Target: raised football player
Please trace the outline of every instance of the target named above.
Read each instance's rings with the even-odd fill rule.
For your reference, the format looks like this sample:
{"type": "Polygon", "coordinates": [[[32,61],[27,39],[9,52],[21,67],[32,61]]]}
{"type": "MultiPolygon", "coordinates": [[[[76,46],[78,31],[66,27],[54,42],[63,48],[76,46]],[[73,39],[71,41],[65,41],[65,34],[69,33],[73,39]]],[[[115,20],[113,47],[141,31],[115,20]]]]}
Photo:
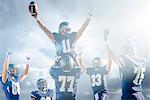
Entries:
{"type": "Polygon", "coordinates": [[[116,64],[118,64],[120,71],[122,79],[122,93],[121,100],[145,100],[143,95],[142,92],[142,82],[144,78],[144,76],[146,65],[145,59],[138,57],[136,53],[135,49],[128,40],[128,44],[122,47],[120,51],[120,56],[115,55],[113,51],[110,48],[111,54],[111,56],[113,60],[116,64]]]}
{"type": "Polygon", "coordinates": [[[77,80],[80,76],[80,70],[79,68],[75,68],[75,66],[73,64],[73,59],[67,57],[71,57],[69,56],[64,56],[65,59],[61,60],[62,64],[61,62],[60,65],[56,66],[52,66],[51,70],[50,68],[50,73],[54,80],[55,80],[56,92],[56,100],[76,100],[76,97],[75,99],[76,95],[77,85],[77,80]]]}
{"type": "Polygon", "coordinates": [[[32,100],[54,100],[54,91],[49,89],[48,89],[47,85],[47,81],[45,79],[41,78],[37,81],[37,86],[38,90],[37,91],[33,91],[31,92],[31,96],[32,100]]]}
{"type": "Polygon", "coordinates": [[[22,75],[20,77],[19,74],[18,69],[16,65],[15,64],[11,64],[10,61],[10,57],[12,54],[12,52],[10,51],[8,51],[5,58],[2,71],[2,78],[1,76],[2,86],[3,90],[6,96],[6,100],[19,100],[20,90],[20,81],[23,81],[27,76],[30,64],[30,57],[26,57],[27,61],[26,67],[22,75]]]}
{"type": "MultiPolygon", "coordinates": [[[[106,44],[108,55],[108,60],[107,65],[103,65],[102,62],[102,58],[98,57],[95,57],[92,62],[92,67],[88,67],[87,69],[87,73],[90,77],[92,87],[93,91],[94,100],[108,100],[109,98],[109,91],[107,87],[107,79],[106,77],[109,72],[111,68],[112,61],[111,60],[109,48],[110,48],[108,44],[107,45],[107,41],[106,44]]],[[[105,30],[104,36],[105,38],[105,42],[107,39],[105,35],[107,35],[107,34],[105,30]]]]}
{"type": "Polygon", "coordinates": [[[47,28],[46,27],[39,19],[38,16],[37,5],[33,2],[31,2],[29,6],[29,11],[38,24],[39,26],[44,32],[50,40],[54,43],[56,50],[56,54],[58,58],[56,61],[57,64],[58,59],[62,57],[60,56],[66,55],[66,54],[70,56],[76,61],[76,55],[74,51],[74,47],[77,41],[81,36],[88,25],[90,21],[91,17],[93,13],[93,11],[91,11],[88,13],[88,17],[87,18],[81,27],[77,32],[72,32],[68,22],[64,22],[60,23],[59,27],[58,28],[58,32],[52,32],[47,28]]]}

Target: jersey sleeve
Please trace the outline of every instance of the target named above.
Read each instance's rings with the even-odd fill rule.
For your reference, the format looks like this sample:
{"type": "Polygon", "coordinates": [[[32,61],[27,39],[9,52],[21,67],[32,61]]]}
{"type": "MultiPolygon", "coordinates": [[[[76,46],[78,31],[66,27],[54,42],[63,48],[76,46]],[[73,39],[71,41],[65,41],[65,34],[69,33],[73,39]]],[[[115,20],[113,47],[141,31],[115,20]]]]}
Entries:
{"type": "Polygon", "coordinates": [[[53,97],[55,93],[54,90],[50,90],[50,97],[53,97]]]}
{"type": "Polygon", "coordinates": [[[57,68],[58,70],[58,68],[51,67],[50,71],[49,72],[52,77],[53,78],[57,77],[58,72],[57,68]]]}
{"type": "Polygon", "coordinates": [[[90,68],[87,68],[87,73],[89,76],[90,72],[90,68]]]}
{"type": "Polygon", "coordinates": [[[52,77],[54,77],[55,76],[54,69],[55,68],[51,68],[49,72],[52,77]]]}
{"type": "Polygon", "coordinates": [[[71,37],[71,40],[75,41],[77,37],[77,32],[72,32],[71,35],[70,39],[71,37]]]}
{"type": "Polygon", "coordinates": [[[35,90],[34,92],[33,90],[30,94],[31,98],[35,98],[36,100],[37,96],[35,90]]]}
{"type": "Polygon", "coordinates": [[[0,76],[0,89],[2,89],[2,76],[0,76]]]}
{"type": "Polygon", "coordinates": [[[51,34],[53,34],[55,41],[57,37],[57,35],[59,33],[54,32],[51,34]]]}
{"type": "Polygon", "coordinates": [[[102,67],[102,73],[104,74],[108,74],[109,71],[106,70],[106,65],[102,67]]]}
{"type": "Polygon", "coordinates": [[[76,70],[76,77],[79,78],[80,78],[80,75],[81,71],[78,67],[76,70]]]}

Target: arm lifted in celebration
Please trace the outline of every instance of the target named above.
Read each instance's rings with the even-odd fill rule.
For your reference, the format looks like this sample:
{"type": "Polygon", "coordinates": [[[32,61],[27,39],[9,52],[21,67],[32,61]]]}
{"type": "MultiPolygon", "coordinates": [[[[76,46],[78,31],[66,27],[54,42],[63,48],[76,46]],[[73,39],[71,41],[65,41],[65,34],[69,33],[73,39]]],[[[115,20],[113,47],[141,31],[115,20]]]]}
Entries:
{"type": "Polygon", "coordinates": [[[53,43],[54,41],[54,36],[52,32],[39,20],[38,15],[38,10],[37,3],[36,5],[34,1],[32,1],[29,6],[29,12],[30,12],[32,17],[35,18],[39,26],[44,32],[48,37],[51,41],[52,40],[53,43]]]}
{"type": "Polygon", "coordinates": [[[26,68],[25,68],[23,73],[20,78],[21,81],[25,80],[29,72],[30,62],[30,57],[26,57],[27,61],[26,68]]]}
{"type": "Polygon", "coordinates": [[[105,29],[107,30],[104,30],[104,37],[106,44],[109,55],[109,58],[113,60],[116,64],[120,66],[121,64],[121,62],[119,58],[113,51],[110,46],[108,39],[109,33],[110,35],[109,30],[105,29]]]}
{"type": "Polygon", "coordinates": [[[51,41],[52,40],[53,43],[54,41],[54,36],[52,32],[46,28],[46,26],[40,21],[38,17],[37,16],[36,20],[38,24],[40,27],[48,37],[51,41]]]}
{"type": "Polygon", "coordinates": [[[112,63],[111,56],[111,51],[112,51],[109,44],[108,40],[109,30],[104,30],[104,38],[107,50],[108,54],[108,63],[106,67],[106,70],[109,72],[111,68],[112,63]]]}
{"type": "Polygon", "coordinates": [[[87,18],[81,27],[77,32],[77,41],[79,39],[88,25],[92,16],[93,16],[94,10],[93,8],[92,10],[88,12],[88,17],[87,18]]]}
{"type": "Polygon", "coordinates": [[[2,75],[2,82],[5,83],[6,83],[7,79],[8,75],[7,77],[7,72],[10,60],[10,58],[13,52],[12,51],[8,51],[6,54],[5,59],[3,64],[2,75]]]}

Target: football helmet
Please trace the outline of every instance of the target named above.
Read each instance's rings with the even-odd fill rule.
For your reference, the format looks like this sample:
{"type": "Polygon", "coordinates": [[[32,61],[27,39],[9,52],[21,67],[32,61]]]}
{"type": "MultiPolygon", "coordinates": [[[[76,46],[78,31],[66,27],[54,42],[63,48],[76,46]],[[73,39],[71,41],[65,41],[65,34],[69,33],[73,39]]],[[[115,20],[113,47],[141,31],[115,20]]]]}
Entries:
{"type": "Polygon", "coordinates": [[[59,29],[59,33],[68,33],[72,30],[69,28],[69,23],[67,22],[62,22],[61,24],[60,22],[59,29]]]}
{"type": "Polygon", "coordinates": [[[95,67],[100,67],[101,65],[101,58],[99,57],[95,57],[92,62],[92,66],[95,67]]]}
{"type": "Polygon", "coordinates": [[[41,78],[37,81],[37,88],[42,92],[46,92],[47,90],[47,81],[45,79],[41,78]]]}
{"type": "Polygon", "coordinates": [[[8,75],[10,79],[11,80],[17,82],[19,78],[18,71],[18,67],[14,64],[9,64],[8,71],[8,75]]]}

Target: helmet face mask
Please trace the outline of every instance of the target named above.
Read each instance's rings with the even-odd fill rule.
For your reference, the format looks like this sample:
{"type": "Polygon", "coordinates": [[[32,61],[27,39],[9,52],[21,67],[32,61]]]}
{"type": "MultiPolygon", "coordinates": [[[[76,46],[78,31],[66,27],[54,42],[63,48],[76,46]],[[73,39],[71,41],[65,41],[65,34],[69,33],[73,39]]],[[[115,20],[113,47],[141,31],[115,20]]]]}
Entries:
{"type": "Polygon", "coordinates": [[[63,26],[59,31],[61,32],[59,33],[65,33],[63,34],[68,33],[72,30],[67,26],[63,26]]]}
{"type": "Polygon", "coordinates": [[[8,71],[8,75],[10,79],[11,80],[17,82],[19,78],[18,71],[18,69],[15,64],[9,64],[8,71]]]}
{"type": "Polygon", "coordinates": [[[69,28],[69,23],[67,22],[62,22],[59,26],[59,33],[63,34],[64,36],[67,32],[68,34],[71,30],[71,28],[69,28]]]}
{"type": "Polygon", "coordinates": [[[18,69],[15,64],[9,64],[9,66],[8,71],[9,75],[13,76],[17,76],[18,74],[18,69]]]}
{"type": "Polygon", "coordinates": [[[46,80],[41,78],[41,80],[40,78],[37,82],[37,88],[42,92],[46,92],[47,90],[47,81],[46,80]]]}
{"type": "Polygon", "coordinates": [[[95,57],[92,62],[92,66],[96,68],[101,66],[101,58],[97,57],[95,57]]]}

